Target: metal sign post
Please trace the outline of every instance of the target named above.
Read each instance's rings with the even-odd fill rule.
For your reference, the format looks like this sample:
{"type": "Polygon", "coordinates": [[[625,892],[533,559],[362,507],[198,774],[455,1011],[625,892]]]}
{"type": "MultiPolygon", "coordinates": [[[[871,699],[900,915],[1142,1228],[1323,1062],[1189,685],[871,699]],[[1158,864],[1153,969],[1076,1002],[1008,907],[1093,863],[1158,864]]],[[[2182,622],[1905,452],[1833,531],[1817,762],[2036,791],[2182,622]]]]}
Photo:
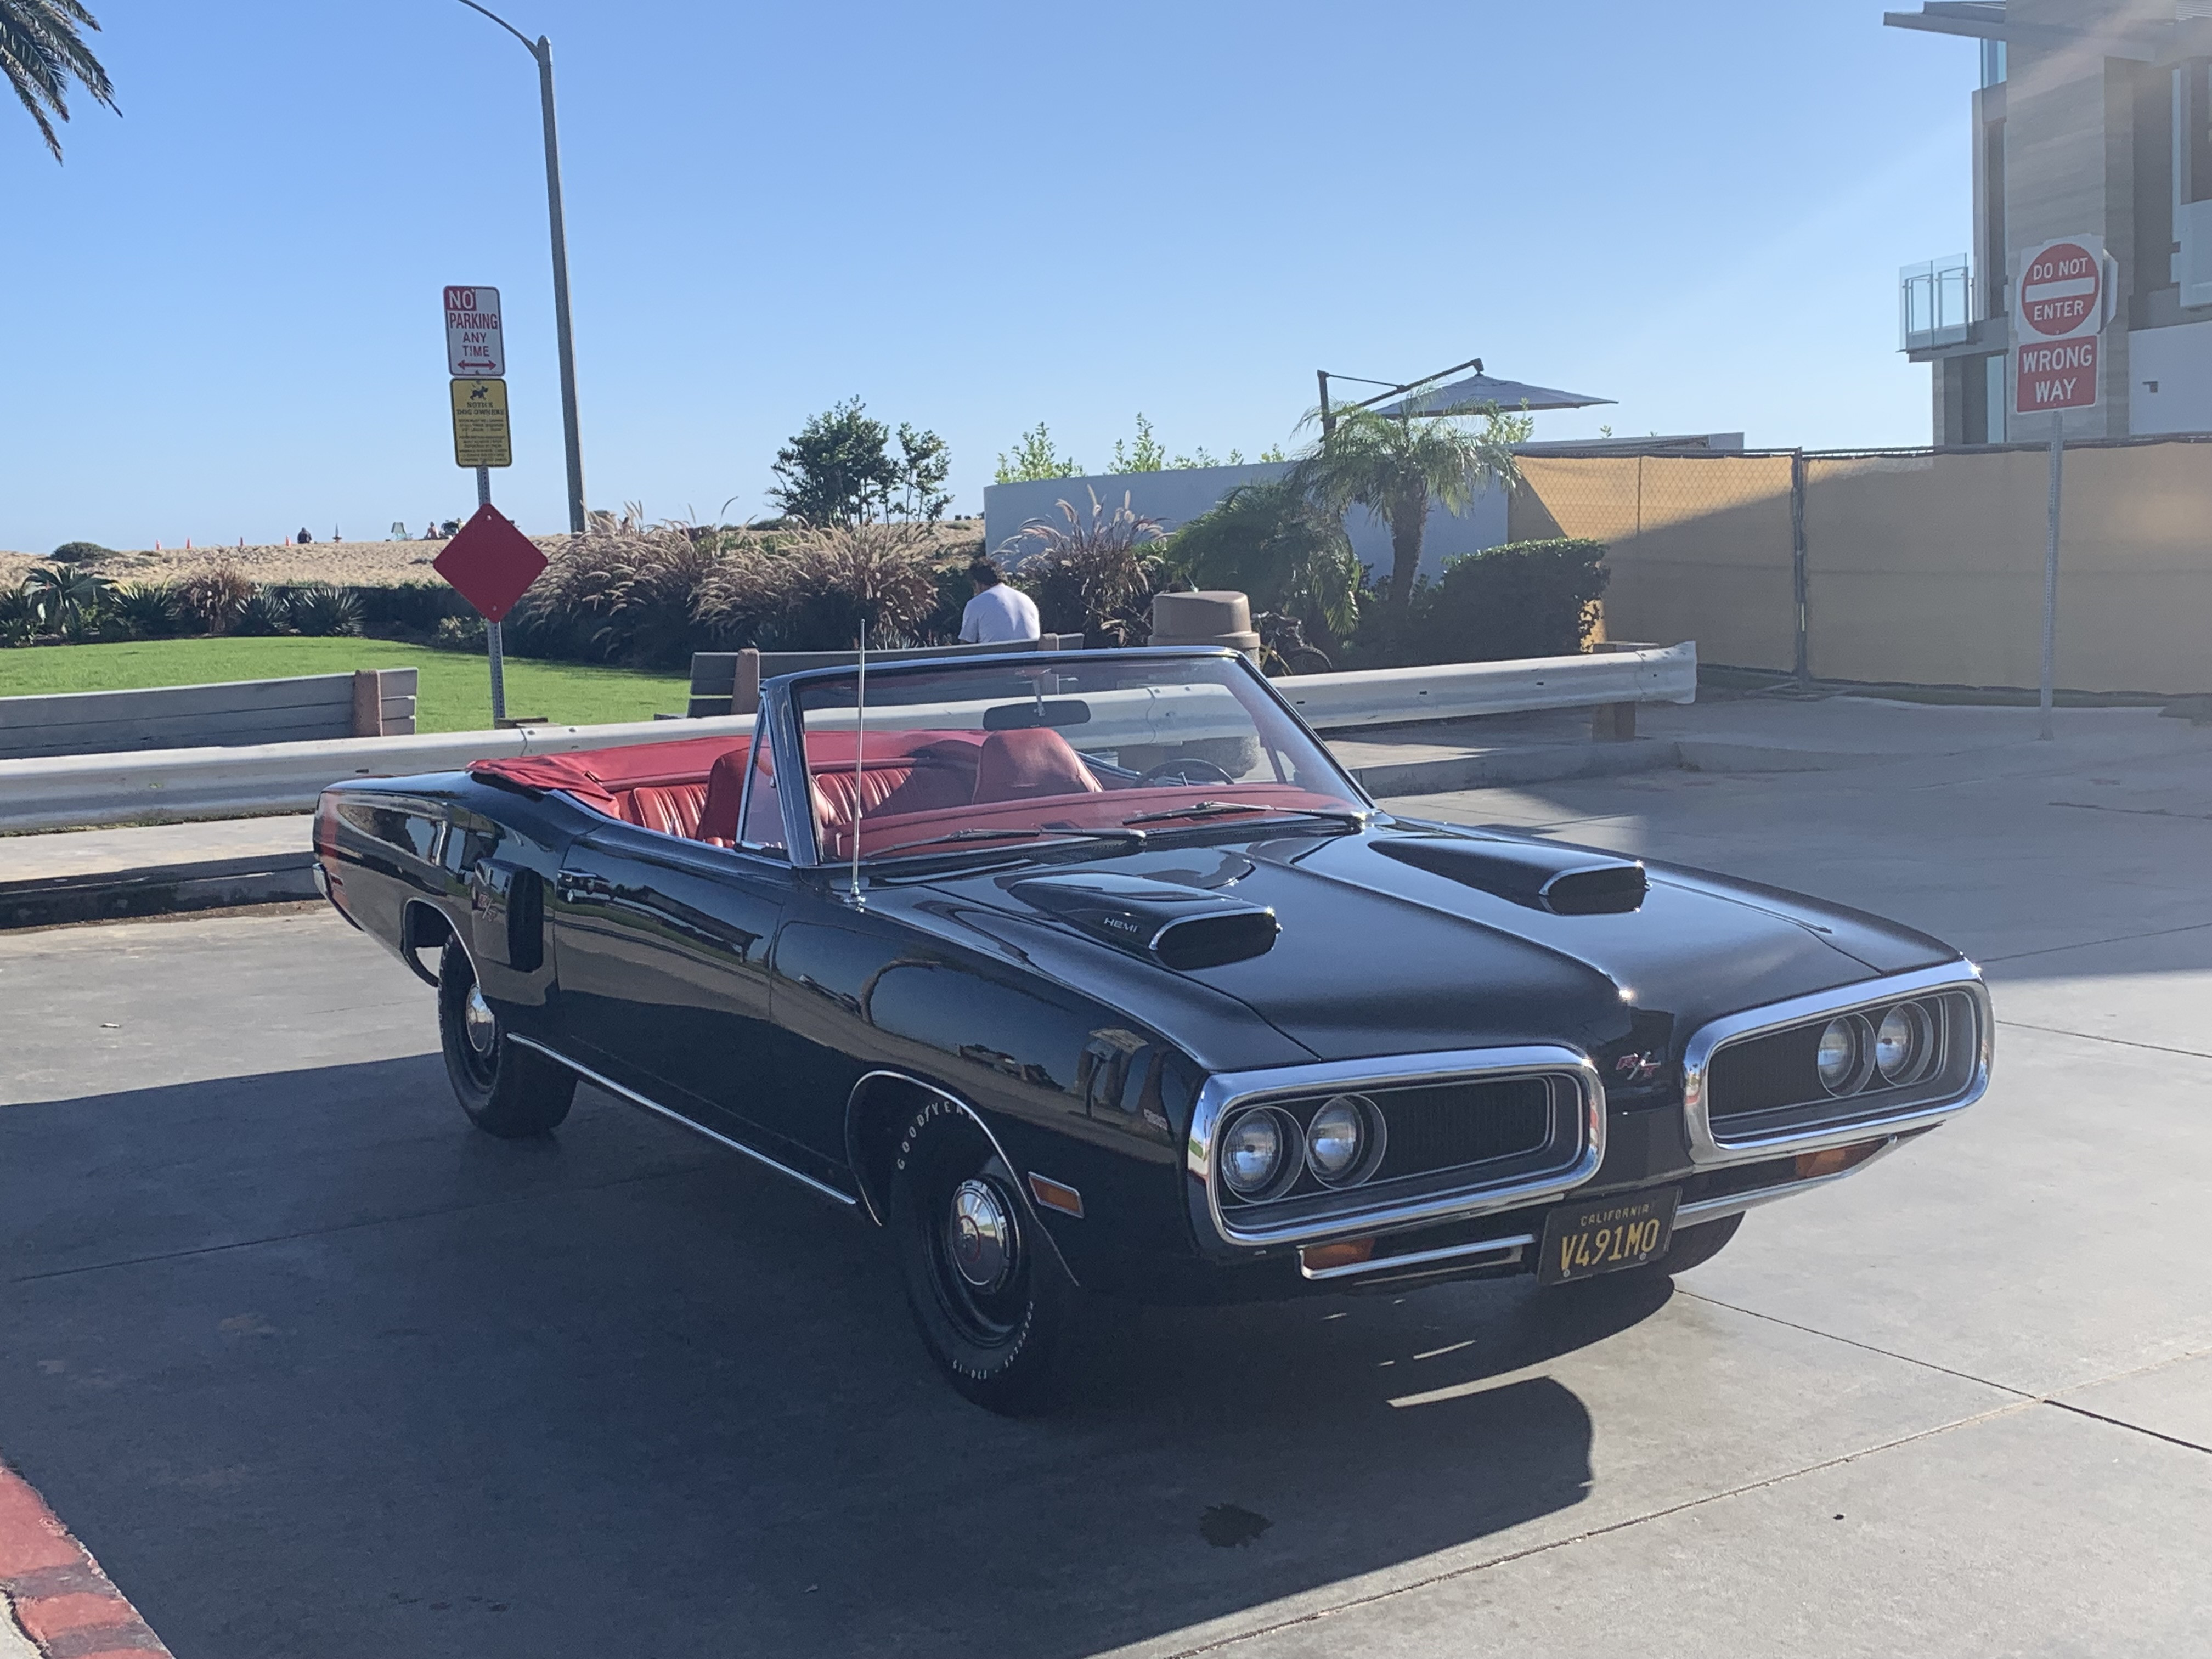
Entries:
{"type": "MultiPolygon", "coordinates": [[[[487,619],[487,633],[491,705],[495,729],[503,726],[507,719],[503,678],[503,621],[496,619],[487,619]]],[[[490,475],[489,467],[478,466],[476,471],[479,509],[491,505],[490,475]]]]}
{"type": "MultiPolygon", "coordinates": [[[[491,506],[490,468],[512,465],[512,446],[504,370],[503,336],[497,288],[450,284],[444,289],[455,458],[457,465],[475,470],[480,512],[491,506]]],[[[491,708],[495,727],[506,722],[501,611],[486,617],[491,708]]]]}
{"type": "Polygon", "coordinates": [[[2016,287],[2014,411],[2016,416],[2045,412],[2052,415],[2039,705],[2040,740],[2054,738],[2055,654],[2063,449],[2063,410],[2096,408],[2101,401],[2100,334],[2112,311],[2116,286],[2112,264],[2098,237],[2084,234],[2057,239],[2028,249],[2021,258],[2016,287]]]}

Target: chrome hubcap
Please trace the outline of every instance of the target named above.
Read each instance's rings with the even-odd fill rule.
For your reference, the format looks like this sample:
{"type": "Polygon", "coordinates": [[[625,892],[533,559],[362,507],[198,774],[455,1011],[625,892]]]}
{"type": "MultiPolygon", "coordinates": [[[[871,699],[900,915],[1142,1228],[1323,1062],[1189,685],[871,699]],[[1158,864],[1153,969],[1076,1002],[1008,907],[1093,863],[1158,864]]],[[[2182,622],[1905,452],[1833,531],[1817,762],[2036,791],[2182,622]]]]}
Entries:
{"type": "Polygon", "coordinates": [[[1016,1246],[1012,1217],[998,1191],[988,1182],[972,1178],[960,1182],[952,1197],[948,1221],[948,1241],[954,1267],[966,1284],[981,1292],[995,1291],[1006,1279],[1013,1261],[1016,1246]]]}
{"type": "Polygon", "coordinates": [[[471,985],[465,999],[464,1011],[464,1025],[470,1045],[480,1055],[489,1056],[492,1054],[497,1040],[496,1018],[483,998],[478,987],[471,985]]]}

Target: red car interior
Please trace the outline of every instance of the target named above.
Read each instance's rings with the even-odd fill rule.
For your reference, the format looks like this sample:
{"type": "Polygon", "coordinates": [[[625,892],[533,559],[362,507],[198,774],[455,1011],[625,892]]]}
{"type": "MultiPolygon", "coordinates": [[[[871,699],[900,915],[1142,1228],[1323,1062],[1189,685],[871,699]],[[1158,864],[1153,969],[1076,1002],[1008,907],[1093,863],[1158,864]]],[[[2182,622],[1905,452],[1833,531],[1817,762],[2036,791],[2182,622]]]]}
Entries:
{"type": "MultiPolygon", "coordinates": [[[[901,731],[869,732],[857,769],[853,732],[813,732],[807,740],[811,791],[825,858],[850,857],[855,800],[861,804],[863,856],[878,854],[891,845],[971,827],[1109,827],[1135,812],[1189,804],[1194,793],[1189,785],[1115,790],[1109,811],[1096,799],[1109,788],[1057,731],[1035,728],[993,732],[901,731]],[[1041,814],[1032,804],[1049,800],[1063,809],[1041,814]]],[[[468,769],[538,790],[558,791],[605,814],[660,833],[728,847],[736,840],[751,740],[716,737],[594,750],[477,761],[468,769]]],[[[1206,795],[1261,805],[1342,809],[1346,802],[1291,786],[1269,784],[1206,785],[1206,795]]]]}

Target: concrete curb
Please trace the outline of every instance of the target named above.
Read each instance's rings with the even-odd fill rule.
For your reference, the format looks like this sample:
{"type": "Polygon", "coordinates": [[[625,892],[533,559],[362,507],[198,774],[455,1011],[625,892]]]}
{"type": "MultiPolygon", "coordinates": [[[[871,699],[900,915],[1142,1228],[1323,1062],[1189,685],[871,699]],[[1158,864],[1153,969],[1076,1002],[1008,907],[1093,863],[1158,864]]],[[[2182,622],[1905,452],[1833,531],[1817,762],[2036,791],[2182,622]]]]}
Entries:
{"type": "Polygon", "coordinates": [[[118,871],[106,871],[0,883],[0,931],[307,899],[319,896],[313,875],[314,854],[304,848],[297,852],[118,871]]]}
{"type": "Polygon", "coordinates": [[[1425,761],[1376,764],[1353,769],[1353,775],[1370,793],[1376,798],[1447,793],[1471,788],[1614,775],[1681,766],[1681,745],[1671,740],[1640,738],[1622,741],[1534,745],[1480,751],[1425,761]]]}
{"type": "Polygon", "coordinates": [[[34,1490],[6,1465],[0,1465],[0,1656],[27,1655],[51,1659],[170,1659],[169,1651],[81,1544],[70,1534],[34,1490]]]}

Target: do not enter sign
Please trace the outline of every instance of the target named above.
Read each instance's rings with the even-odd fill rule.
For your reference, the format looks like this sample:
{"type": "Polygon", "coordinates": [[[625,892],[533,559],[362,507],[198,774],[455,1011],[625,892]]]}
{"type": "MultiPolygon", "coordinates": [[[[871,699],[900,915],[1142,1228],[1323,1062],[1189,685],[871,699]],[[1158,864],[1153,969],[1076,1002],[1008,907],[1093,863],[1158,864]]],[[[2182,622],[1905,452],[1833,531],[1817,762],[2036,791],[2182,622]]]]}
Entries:
{"type": "Polygon", "coordinates": [[[2100,339],[2109,301],[2109,278],[2102,242],[2091,235],[2062,238],[2027,250],[2019,266],[2014,308],[2016,339],[2014,413],[2025,414],[2095,407],[2100,400],[2100,339]]]}

